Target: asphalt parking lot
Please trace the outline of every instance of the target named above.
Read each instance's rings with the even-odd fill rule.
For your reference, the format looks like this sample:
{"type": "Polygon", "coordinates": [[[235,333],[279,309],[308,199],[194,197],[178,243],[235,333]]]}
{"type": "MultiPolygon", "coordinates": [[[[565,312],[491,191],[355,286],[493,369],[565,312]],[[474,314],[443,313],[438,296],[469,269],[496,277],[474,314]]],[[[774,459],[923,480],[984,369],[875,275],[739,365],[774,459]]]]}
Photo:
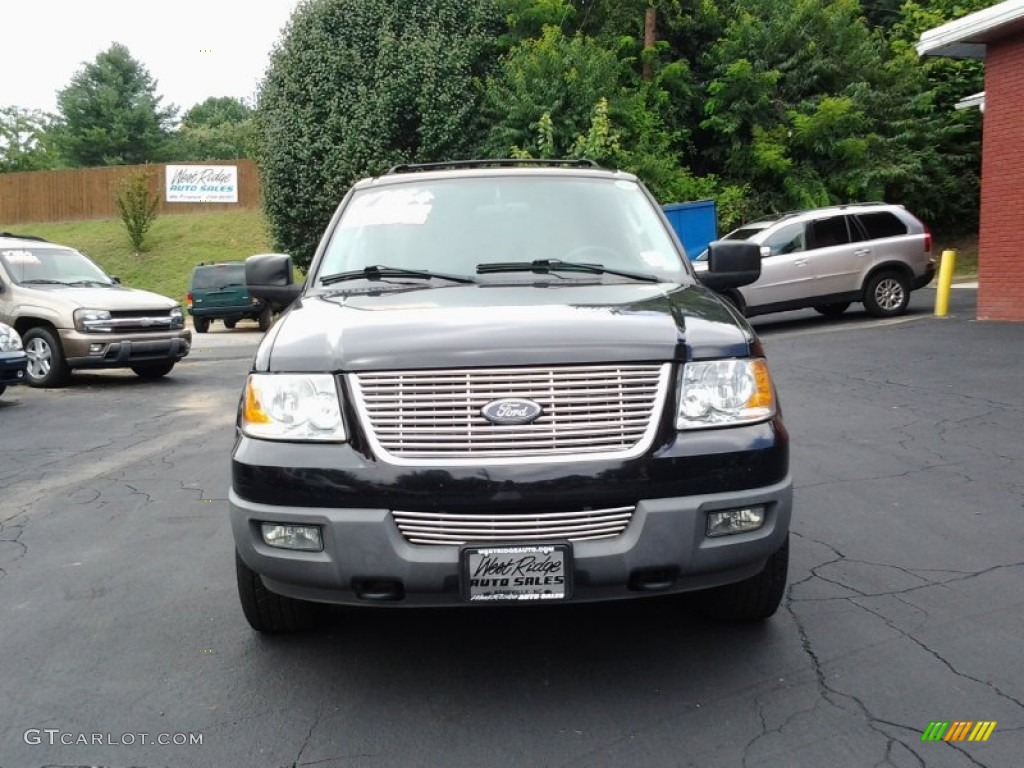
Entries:
{"type": "Polygon", "coordinates": [[[1024,528],[1023,325],[973,322],[974,290],[954,290],[952,318],[931,317],[932,290],[915,292],[908,317],[870,321],[858,307],[836,322],[805,312],[758,318],[792,438],[795,497],[790,585],[782,610],[762,626],[725,626],[700,618],[685,601],[656,599],[613,605],[466,610],[372,610],[339,612],[321,633],[266,639],[251,632],[238,606],[225,501],[236,398],[260,334],[248,327],[196,336],[193,354],[164,381],[144,382],[122,371],[76,375],[66,390],[9,389],[0,400],[0,645],[5,696],[0,697],[0,766],[127,766],[474,766],[1016,766],[1024,753],[1024,528]],[[923,742],[922,734],[932,721],[996,721],[987,742],[923,742]]]}

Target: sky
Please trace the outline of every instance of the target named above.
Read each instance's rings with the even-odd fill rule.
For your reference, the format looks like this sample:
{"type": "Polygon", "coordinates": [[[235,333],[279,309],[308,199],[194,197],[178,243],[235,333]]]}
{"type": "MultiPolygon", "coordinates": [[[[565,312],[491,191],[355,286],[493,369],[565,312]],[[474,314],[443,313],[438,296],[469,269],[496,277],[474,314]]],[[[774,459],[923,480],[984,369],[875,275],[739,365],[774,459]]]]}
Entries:
{"type": "Polygon", "coordinates": [[[300,0],[3,0],[2,25],[4,32],[0,55],[0,107],[13,106],[56,113],[56,93],[68,85],[76,72],[115,42],[123,43],[157,82],[156,94],[163,97],[161,105],[177,104],[182,112],[211,96],[240,97],[252,102],[269,62],[269,54],[300,0]]]}

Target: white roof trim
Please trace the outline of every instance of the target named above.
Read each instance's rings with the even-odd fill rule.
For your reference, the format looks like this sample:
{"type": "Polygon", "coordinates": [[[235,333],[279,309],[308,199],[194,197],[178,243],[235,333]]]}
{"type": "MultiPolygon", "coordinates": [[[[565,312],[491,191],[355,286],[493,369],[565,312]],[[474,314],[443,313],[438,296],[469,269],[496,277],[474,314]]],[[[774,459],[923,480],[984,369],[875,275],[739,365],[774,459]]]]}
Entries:
{"type": "Polygon", "coordinates": [[[1024,21],[1024,0],[1006,0],[991,7],[968,15],[933,29],[923,32],[916,46],[918,54],[922,56],[929,55],[959,58],[985,58],[985,43],[999,34],[1002,28],[1024,21]]]}
{"type": "Polygon", "coordinates": [[[984,91],[968,96],[962,99],[955,104],[955,110],[962,110],[976,107],[983,111],[985,106],[985,92],[984,91]]]}

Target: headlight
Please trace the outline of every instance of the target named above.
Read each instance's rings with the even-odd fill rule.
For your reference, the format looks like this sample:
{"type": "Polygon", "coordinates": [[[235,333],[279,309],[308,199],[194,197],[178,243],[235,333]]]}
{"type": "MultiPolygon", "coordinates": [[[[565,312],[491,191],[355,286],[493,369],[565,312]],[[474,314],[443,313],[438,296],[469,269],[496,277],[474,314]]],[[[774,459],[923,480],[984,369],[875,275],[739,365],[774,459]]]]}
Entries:
{"type": "Polygon", "coordinates": [[[0,327],[0,352],[13,352],[23,350],[22,342],[19,334],[13,328],[7,327],[0,327]]]}
{"type": "Polygon", "coordinates": [[[184,315],[180,306],[175,306],[170,310],[171,328],[174,329],[179,329],[184,327],[184,315]]]}
{"type": "Polygon", "coordinates": [[[347,439],[341,415],[340,401],[334,377],[328,374],[250,374],[246,384],[241,407],[240,426],[244,434],[258,439],[305,441],[309,440],[342,442],[347,439]]]}
{"type": "Polygon", "coordinates": [[[686,363],[683,368],[680,380],[676,428],[681,430],[752,423],[769,419],[777,413],[773,388],[767,365],[763,358],[739,360],[726,360],[686,363]]]}
{"type": "Polygon", "coordinates": [[[76,309],[73,314],[76,329],[82,332],[110,332],[112,329],[109,324],[111,318],[111,314],[108,310],[86,309],[76,309]]]}

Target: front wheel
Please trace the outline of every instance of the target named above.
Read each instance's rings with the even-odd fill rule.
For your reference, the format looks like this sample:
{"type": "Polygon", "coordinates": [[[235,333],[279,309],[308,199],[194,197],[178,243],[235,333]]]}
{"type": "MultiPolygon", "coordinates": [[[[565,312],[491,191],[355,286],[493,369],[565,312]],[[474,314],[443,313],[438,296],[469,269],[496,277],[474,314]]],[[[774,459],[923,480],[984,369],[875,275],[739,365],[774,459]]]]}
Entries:
{"type": "Polygon", "coordinates": [[[244,615],[254,630],[269,634],[291,633],[315,628],[322,622],[326,607],[320,604],[281,596],[268,590],[259,575],[247,566],[236,550],[235,555],[238,592],[244,615]]]}
{"type": "Polygon", "coordinates": [[[175,362],[163,363],[147,365],[140,365],[132,366],[132,369],[135,374],[144,379],[156,379],[167,375],[174,368],[175,362]]]}
{"type": "Polygon", "coordinates": [[[893,317],[905,313],[909,302],[911,288],[909,280],[902,274],[895,272],[881,272],[871,277],[865,286],[863,303],[868,313],[877,317],[893,317]]]}
{"type": "Polygon", "coordinates": [[[785,543],[769,558],[761,572],[745,580],[706,591],[700,595],[700,610],[712,618],[734,622],[754,622],[766,619],[775,613],[784,595],[788,571],[789,542],[788,535],[785,543]]]}
{"type": "Polygon", "coordinates": [[[29,385],[36,387],[54,388],[64,386],[69,378],[70,372],[59,341],[55,333],[46,327],[39,326],[29,329],[23,336],[24,349],[28,359],[27,373],[29,385]]]}

